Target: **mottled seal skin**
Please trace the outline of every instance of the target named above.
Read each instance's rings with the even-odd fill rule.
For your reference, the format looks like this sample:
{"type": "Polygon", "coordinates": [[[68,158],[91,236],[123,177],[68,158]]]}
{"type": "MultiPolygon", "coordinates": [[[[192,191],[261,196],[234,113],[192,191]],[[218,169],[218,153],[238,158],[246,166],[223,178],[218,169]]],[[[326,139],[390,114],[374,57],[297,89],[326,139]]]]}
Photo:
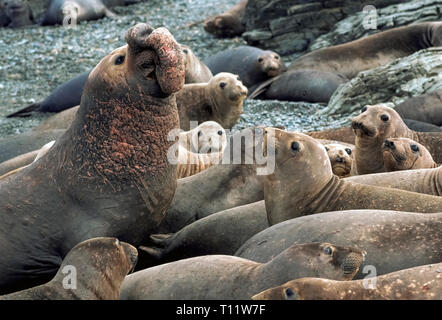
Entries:
{"type": "Polygon", "coordinates": [[[356,176],[345,178],[345,180],[352,182],[376,186],[400,189],[403,190],[420,193],[438,196],[442,196],[442,167],[431,169],[408,170],[396,172],[391,172],[371,174],[356,176]]]}
{"type": "Polygon", "coordinates": [[[431,124],[432,123],[423,122],[415,120],[403,118],[404,123],[406,124],[408,128],[414,131],[423,132],[442,132],[442,128],[438,126],[431,124]]]}
{"type": "Polygon", "coordinates": [[[137,261],[137,250],[129,244],[120,241],[116,238],[110,238],[103,237],[86,240],[78,244],[67,254],[54,278],[48,283],[32,288],[2,296],[0,296],[0,300],[115,300],[119,297],[121,285],[126,275],[134,268],[137,261]],[[64,283],[64,279],[69,276],[73,276],[71,269],[74,266],[76,273],[76,289],[65,288],[64,283]]]}
{"type": "Polygon", "coordinates": [[[337,279],[352,279],[357,272],[364,258],[364,252],[356,248],[340,247],[327,243],[309,243],[293,246],[282,252],[267,263],[263,264],[236,257],[224,255],[210,255],[186,259],[162,265],[136,272],[126,277],[121,288],[120,300],[133,299],[187,299],[191,300],[198,299],[250,299],[251,296],[271,287],[282,284],[292,279],[308,276],[314,274],[318,277],[337,279]]]}
{"type": "Polygon", "coordinates": [[[332,129],[328,129],[320,131],[318,131],[304,132],[304,134],[308,135],[316,139],[324,139],[331,140],[339,142],[343,142],[354,145],[355,143],[355,135],[353,129],[350,127],[341,127],[343,128],[332,129]]]}
{"type": "Polygon", "coordinates": [[[316,278],[304,278],[291,281],[281,286],[265,290],[259,294],[252,297],[253,300],[442,300],[442,275],[441,273],[442,263],[438,263],[406,269],[373,278],[371,284],[367,280],[340,281],[316,278]]]}
{"type": "Polygon", "coordinates": [[[208,83],[213,76],[212,73],[208,67],[197,57],[189,46],[181,44],[181,47],[185,56],[185,62],[186,74],[185,83],[189,84],[192,83],[208,83]]]}
{"type": "Polygon", "coordinates": [[[241,20],[244,15],[246,6],[249,0],[242,0],[234,6],[220,15],[213,17],[211,17],[204,21],[204,30],[209,33],[214,35],[216,37],[222,38],[226,38],[238,36],[242,34],[245,30],[245,26],[241,20]]]}
{"type": "Polygon", "coordinates": [[[352,171],[360,175],[363,174],[383,172],[385,171],[382,152],[382,146],[385,140],[389,138],[397,138],[399,137],[412,139],[426,147],[431,154],[435,162],[442,163],[442,133],[434,132],[416,132],[409,129],[405,124],[398,113],[394,109],[381,105],[366,105],[361,110],[361,114],[352,119],[352,127],[356,135],[355,146],[355,159],[352,171]]]}
{"type": "Polygon", "coordinates": [[[249,239],[234,255],[259,262],[268,262],[276,255],[294,244],[310,242],[329,242],[339,245],[346,245],[358,248],[367,252],[367,256],[356,278],[361,279],[367,276],[367,271],[363,272],[363,267],[373,265],[378,275],[384,274],[421,265],[440,262],[442,257],[442,239],[440,231],[442,224],[442,213],[424,214],[379,210],[352,210],[321,213],[289,220],[267,228],[249,239]]]}
{"type": "Polygon", "coordinates": [[[415,120],[436,125],[437,126],[442,126],[442,88],[420,96],[410,98],[399,104],[394,108],[402,118],[415,120]]]}
{"type": "Polygon", "coordinates": [[[431,155],[425,147],[418,143],[408,138],[390,138],[384,141],[383,150],[383,154],[384,166],[387,172],[393,171],[418,169],[435,168],[438,166],[434,161],[431,155]]]}
{"type": "Polygon", "coordinates": [[[4,0],[0,5],[0,10],[3,10],[4,16],[0,18],[0,26],[7,26],[11,28],[18,28],[34,24],[34,19],[33,15],[32,10],[27,0],[4,0]]]}
{"type": "Polygon", "coordinates": [[[315,213],[356,209],[379,209],[427,213],[442,212],[442,198],[395,189],[365,185],[346,181],[333,174],[326,150],[318,141],[306,135],[299,133],[292,133],[272,128],[265,128],[267,149],[275,147],[275,169],[273,173],[266,176],[264,186],[264,196],[270,225],[294,218],[315,213]]]}
{"type": "Polygon", "coordinates": [[[279,55],[272,51],[266,51],[250,46],[240,46],[235,48],[221,51],[204,61],[214,75],[223,72],[227,72],[239,75],[240,79],[248,89],[272,77],[274,77],[282,73],[286,69],[279,55]]]}
{"type": "Polygon", "coordinates": [[[167,157],[168,149],[177,141],[168,141],[169,131],[180,128],[174,93],[183,88],[185,75],[183,53],[171,34],[164,28],[153,29],[145,24],[137,24],[126,32],[127,45],[115,50],[103,59],[90,74],[82,98],[81,106],[71,127],[41,159],[23,170],[15,176],[0,183],[0,237],[8,240],[0,243],[0,252],[3,257],[0,262],[0,291],[4,293],[38,284],[53,277],[63,258],[71,248],[83,240],[100,236],[112,236],[138,246],[162,220],[166,209],[170,204],[176,188],[176,166],[169,163],[167,157]]]}
{"type": "Polygon", "coordinates": [[[351,173],[351,168],[353,160],[352,156],[354,148],[349,147],[344,145],[335,143],[325,144],[324,146],[327,152],[332,168],[333,174],[341,178],[349,176],[351,173]]]}
{"type": "Polygon", "coordinates": [[[217,152],[222,152],[225,148],[227,144],[227,138],[226,133],[224,129],[221,125],[214,121],[207,121],[202,123],[195,128],[188,131],[180,132],[179,142],[181,146],[192,152],[198,153],[217,152]]]}
{"type": "Polygon", "coordinates": [[[254,235],[268,227],[266,212],[264,201],[260,201],[221,211],[193,222],[174,234],[152,234],[147,244],[139,247],[143,259],[150,266],[192,257],[213,254],[233,255],[245,241],[254,235]]]}
{"type": "Polygon", "coordinates": [[[224,128],[231,129],[238,121],[242,112],[243,103],[247,94],[247,89],[238,79],[237,75],[226,73],[219,73],[211,79],[208,83],[186,84],[183,88],[177,95],[177,103],[179,112],[180,124],[181,129],[186,131],[190,130],[190,121],[196,121],[198,124],[207,121],[216,121],[224,128]]]}

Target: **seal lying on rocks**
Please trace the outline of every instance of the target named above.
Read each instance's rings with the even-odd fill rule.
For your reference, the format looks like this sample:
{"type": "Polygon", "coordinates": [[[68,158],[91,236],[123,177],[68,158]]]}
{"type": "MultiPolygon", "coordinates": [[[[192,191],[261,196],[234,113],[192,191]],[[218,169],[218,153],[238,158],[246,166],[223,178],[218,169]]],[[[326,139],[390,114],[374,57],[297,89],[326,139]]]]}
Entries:
{"type": "Polygon", "coordinates": [[[12,28],[17,28],[25,26],[34,24],[34,19],[31,7],[27,1],[19,0],[2,0],[0,3],[0,27],[5,26],[12,28]]]}
{"type": "Polygon", "coordinates": [[[248,0],[242,0],[234,6],[225,12],[220,15],[206,19],[204,22],[204,30],[209,33],[210,33],[217,37],[223,38],[224,37],[233,37],[241,35],[245,31],[245,27],[241,20],[245,12],[245,10],[248,0]]]}

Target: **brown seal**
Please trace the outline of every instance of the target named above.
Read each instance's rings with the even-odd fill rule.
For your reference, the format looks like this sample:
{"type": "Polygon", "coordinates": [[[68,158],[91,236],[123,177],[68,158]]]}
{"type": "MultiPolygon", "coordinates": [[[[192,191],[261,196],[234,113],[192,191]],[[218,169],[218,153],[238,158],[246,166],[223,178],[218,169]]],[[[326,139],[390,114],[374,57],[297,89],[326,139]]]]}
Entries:
{"type": "Polygon", "coordinates": [[[213,75],[209,68],[196,56],[189,46],[181,44],[181,47],[185,56],[185,63],[186,73],[185,82],[186,84],[195,83],[205,83],[209,82],[213,75]]]}
{"type": "Polygon", "coordinates": [[[35,132],[39,132],[49,130],[57,130],[68,129],[74,120],[78,110],[80,106],[77,106],[67,109],[56,114],[41,122],[39,125],[31,130],[35,132]]]}
{"type": "Polygon", "coordinates": [[[136,245],[140,244],[161,221],[173,197],[177,183],[176,166],[169,163],[167,157],[168,150],[175,142],[168,139],[169,131],[180,128],[174,92],[179,91],[185,83],[184,56],[179,46],[166,28],[153,29],[145,24],[138,24],[126,32],[127,45],[115,50],[101,60],[91,73],[85,86],[81,105],[73,124],[48,152],[45,156],[16,175],[0,182],[0,237],[9,241],[2,241],[0,268],[0,291],[4,293],[42,283],[53,277],[66,253],[81,241],[94,237],[111,236],[136,245]]]}
{"type": "Polygon", "coordinates": [[[207,121],[216,121],[224,128],[231,129],[238,121],[242,112],[243,102],[247,94],[247,89],[237,78],[237,76],[229,73],[219,73],[211,79],[208,83],[190,84],[186,84],[183,88],[177,95],[177,102],[181,129],[188,131],[190,128],[190,121],[196,121],[198,124],[207,121]]]}
{"type": "Polygon", "coordinates": [[[409,129],[395,110],[383,105],[366,105],[361,110],[361,114],[352,119],[352,127],[356,136],[355,145],[356,147],[354,156],[353,169],[355,173],[360,174],[376,173],[385,171],[383,159],[383,152],[382,147],[386,139],[399,137],[404,138],[408,138],[421,144],[427,148],[436,163],[442,163],[442,133],[436,132],[416,132],[409,129]]]}
{"type": "Polygon", "coordinates": [[[341,178],[346,177],[350,175],[353,159],[353,151],[351,147],[336,143],[331,143],[323,145],[325,148],[329,157],[330,162],[332,166],[332,170],[334,174],[341,178]]]}
{"type": "Polygon", "coordinates": [[[306,135],[299,133],[292,133],[272,128],[266,128],[266,153],[273,147],[275,154],[275,169],[273,173],[266,176],[264,187],[264,194],[269,221],[271,225],[296,217],[321,212],[357,209],[380,209],[426,213],[437,212],[442,212],[442,199],[438,197],[414,193],[401,190],[369,186],[346,181],[334,175],[325,148],[316,140],[306,135]]]}
{"type": "Polygon", "coordinates": [[[442,88],[441,88],[426,94],[415,97],[410,98],[399,104],[394,108],[402,118],[406,119],[410,119],[433,124],[438,126],[442,126],[442,88]]]}
{"type": "Polygon", "coordinates": [[[365,252],[355,248],[337,246],[327,243],[316,243],[297,244],[291,247],[277,255],[270,261],[263,264],[237,257],[224,255],[210,255],[186,259],[161,265],[136,272],[126,277],[121,288],[120,300],[133,299],[137,300],[154,299],[221,299],[225,300],[242,299],[250,299],[251,296],[271,287],[282,284],[292,279],[304,277],[311,275],[332,279],[352,279],[357,272],[364,258],[365,252]]]}
{"type": "Polygon", "coordinates": [[[245,27],[241,20],[245,12],[245,10],[248,0],[242,0],[220,15],[206,19],[204,22],[204,27],[205,31],[212,34],[217,37],[223,38],[224,37],[232,37],[241,35],[245,31],[245,27]]]}
{"type": "Polygon", "coordinates": [[[188,131],[180,132],[179,142],[181,146],[192,152],[198,153],[217,152],[222,152],[225,148],[227,144],[227,138],[226,133],[223,127],[214,121],[207,121],[202,123],[194,129],[188,131]]]}
{"type": "Polygon", "coordinates": [[[442,300],[442,263],[439,263],[411,268],[380,276],[363,280],[345,281],[340,281],[316,278],[307,278],[299,279],[288,282],[281,286],[265,290],[259,294],[252,297],[255,300],[442,300]]]}
{"type": "Polygon", "coordinates": [[[191,176],[201,172],[212,166],[212,165],[220,163],[222,158],[223,152],[199,153],[195,153],[186,149],[181,146],[178,146],[176,159],[177,161],[177,178],[179,179],[191,176]]]}
{"type": "Polygon", "coordinates": [[[355,143],[355,136],[354,132],[351,127],[343,127],[339,128],[333,129],[328,129],[320,131],[316,131],[304,132],[304,134],[308,135],[316,139],[323,139],[330,140],[338,142],[343,142],[354,145],[355,143]]]}
{"type": "Polygon", "coordinates": [[[438,166],[434,161],[431,155],[424,146],[408,138],[390,138],[384,141],[383,150],[383,156],[384,166],[387,172],[391,171],[408,170],[416,169],[435,168],[438,166]]]}
{"type": "Polygon", "coordinates": [[[129,244],[120,241],[116,238],[107,238],[103,237],[90,239],[82,242],[71,249],[63,261],[55,277],[48,283],[29,289],[2,296],[0,296],[0,300],[115,300],[119,298],[121,285],[126,275],[134,268],[137,261],[137,250],[129,244]],[[71,275],[73,279],[66,279],[71,275]]]}

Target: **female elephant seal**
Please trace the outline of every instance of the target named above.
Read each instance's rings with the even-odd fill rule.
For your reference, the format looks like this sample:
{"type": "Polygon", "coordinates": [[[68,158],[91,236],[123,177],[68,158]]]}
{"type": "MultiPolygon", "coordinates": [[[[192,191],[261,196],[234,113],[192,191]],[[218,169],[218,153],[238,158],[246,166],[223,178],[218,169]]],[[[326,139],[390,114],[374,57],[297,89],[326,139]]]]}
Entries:
{"type": "Polygon", "coordinates": [[[28,288],[30,284],[40,284],[54,275],[66,253],[78,243],[86,239],[101,236],[113,236],[137,246],[161,222],[174,194],[177,180],[176,167],[168,162],[167,151],[176,141],[169,141],[168,135],[171,130],[179,128],[178,115],[174,93],[183,88],[185,75],[183,53],[171,34],[164,28],[153,29],[145,24],[137,24],[126,33],[127,45],[115,50],[103,59],[91,73],[86,84],[77,116],[69,130],[61,137],[45,156],[16,175],[0,183],[0,237],[7,240],[1,241],[0,250],[2,258],[0,262],[0,291],[4,293],[19,288],[28,288]]]}
{"type": "Polygon", "coordinates": [[[137,251],[134,247],[115,238],[107,238],[103,237],[86,240],[76,245],[67,255],[64,259],[55,277],[48,283],[32,288],[2,296],[0,296],[0,300],[115,300],[119,298],[121,285],[126,275],[134,268],[137,261],[137,251]]]}
{"type": "Polygon", "coordinates": [[[442,88],[441,88],[427,94],[415,97],[410,98],[399,104],[394,108],[402,118],[410,119],[432,124],[438,126],[442,126],[442,88]]]}
{"type": "Polygon", "coordinates": [[[363,270],[367,266],[374,266],[378,275],[384,274],[403,269],[442,261],[442,236],[440,231],[442,226],[442,213],[424,214],[379,210],[353,210],[349,211],[326,212],[289,220],[267,228],[249,239],[234,255],[259,262],[268,262],[276,255],[294,244],[310,242],[325,242],[356,247],[367,252],[367,256],[356,278],[360,279],[365,277],[371,271],[363,270]]]}
{"type": "Polygon", "coordinates": [[[349,176],[350,174],[353,158],[352,156],[353,152],[351,147],[336,143],[331,143],[329,144],[325,144],[324,146],[327,152],[332,168],[333,174],[334,174],[341,178],[349,176]]]}
{"type": "Polygon", "coordinates": [[[213,17],[207,19],[204,23],[204,30],[209,33],[213,34],[214,36],[222,38],[225,37],[233,37],[241,35],[245,30],[245,26],[241,20],[245,12],[245,10],[248,0],[242,0],[225,12],[220,15],[213,17]]]}
{"type": "Polygon", "coordinates": [[[434,132],[416,132],[409,129],[404,123],[399,115],[394,109],[381,105],[366,105],[361,110],[361,114],[352,119],[352,127],[356,135],[355,146],[355,159],[352,171],[357,174],[364,174],[381,172],[385,172],[382,147],[386,139],[399,137],[412,139],[426,147],[436,162],[441,164],[442,160],[442,133],[434,132]]]}
{"type": "Polygon", "coordinates": [[[247,94],[247,88],[243,86],[242,82],[238,80],[236,75],[228,73],[219,73],[211,79],[208,83],[190,84],[186,84],[183,88],[177,95],[177,103],[179,114],[181,129],[188,131],[192,121],[199,123],[207,121],[216,121],[224,128],[231,129],[238,121],[242,112],[243,102],[247,94]]]}
{"type": "Polygon", "coordinates": [[[275,147],[275,169],[273,173],[266,176],[264,186],[264,195],[268,217],[271,225],[296,217],[321,212],[357,209],[379,209],[425,213],[442,212],[442,198],[395,189],[369,186],[346,181],[334,175],[325,148],[313,138],[300,133],[292,133],[272,128],[265,128],[267,152],[270,148],[275,147]]]}
{"type": "Polygon", "coordinates": [[[442,263],[439,263],[402,270],[373,278],[369,278],[364,280],[344,281],[339,281],[316,278],[304,278],[291,281],[281,286],[265,290],[259,294],[252,297],[255,300],[442,300],[442,275],[441,273],[442,263]]]}
{"type": "Polygon", "coordinates": [[[434,161],[431,155],[424,146],[408,138],[390,138],[384,141],[383,150],[383,156],[384,166],[387,171],[410,170],[415,169],[436,168],[438,166],[434,161]]]}
{"type": "Polygon", "coordinates": [[[193,300],[198,299],[223,299],[227,300],[242,299],[250,299],[251,296],[271,287],[282,284],[292,279],[314,275],[321,277],[335,279],[352,279],[357,272],[364,258],[364,252],[355,248],[341,247],[326,243],[309,243],[293,246],[282,252],[267,263],[263,264],[232,256],[218,255],[211,255],[186,259],[142,270],[127,276],[122,285],[120,299],[125,300],[132,299],[136,300],[177,299],[193,300]]]}

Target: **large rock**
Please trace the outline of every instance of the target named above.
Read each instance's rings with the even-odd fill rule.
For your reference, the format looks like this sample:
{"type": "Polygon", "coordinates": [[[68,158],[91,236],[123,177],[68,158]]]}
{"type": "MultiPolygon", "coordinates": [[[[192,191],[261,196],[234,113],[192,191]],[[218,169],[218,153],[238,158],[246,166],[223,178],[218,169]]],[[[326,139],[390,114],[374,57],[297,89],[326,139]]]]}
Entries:
{"type": "Polygon", "coordinates": [[[422,50],[404,58],[398,59],[387,65],[381,66],[374,69],[361,72],[354,78],[337,89],[331,98],[327,107],[321,111],[322,114],[333,115],[345,115],[342,124],[348,123],[348,119],[353,113],[357,113],[365,105],[370,105],[389,102],[393,107],[411,97],[424,94],[442,87],[442,47],[435,47],[422,50]]]}
{"type": "Polygon", "coordinates": [[[442,19],[442,14],[440,10],[442,6],[442,0],[422,0],[418,1],[412,1],[401,4],[396,4],[377,10],[376,29],[368,29],[364,27],[364,21],[366,14],[362,12],[358,12],[338,22],[332,31],[319,37],[310,45],[309,50],[310,51],[351,41],[382,31],[419,22],[428,21],[437,21],[442,19]]]}
{"type": "Polygon", "coordinates": [[[286,55],[307,50],[310,44],[319,36],[332,30],[335,26],[337,22],[356,12],[362,11],[366,5],[373,5],[379,9],[392,4],[404,2],[400,0],[330,0],[326,1],[310,0],[249,0],[243,20],[246,27],[246,31],[243,35],[244,39],[251,45],[271,49],[282,55],[286,55]]]}

